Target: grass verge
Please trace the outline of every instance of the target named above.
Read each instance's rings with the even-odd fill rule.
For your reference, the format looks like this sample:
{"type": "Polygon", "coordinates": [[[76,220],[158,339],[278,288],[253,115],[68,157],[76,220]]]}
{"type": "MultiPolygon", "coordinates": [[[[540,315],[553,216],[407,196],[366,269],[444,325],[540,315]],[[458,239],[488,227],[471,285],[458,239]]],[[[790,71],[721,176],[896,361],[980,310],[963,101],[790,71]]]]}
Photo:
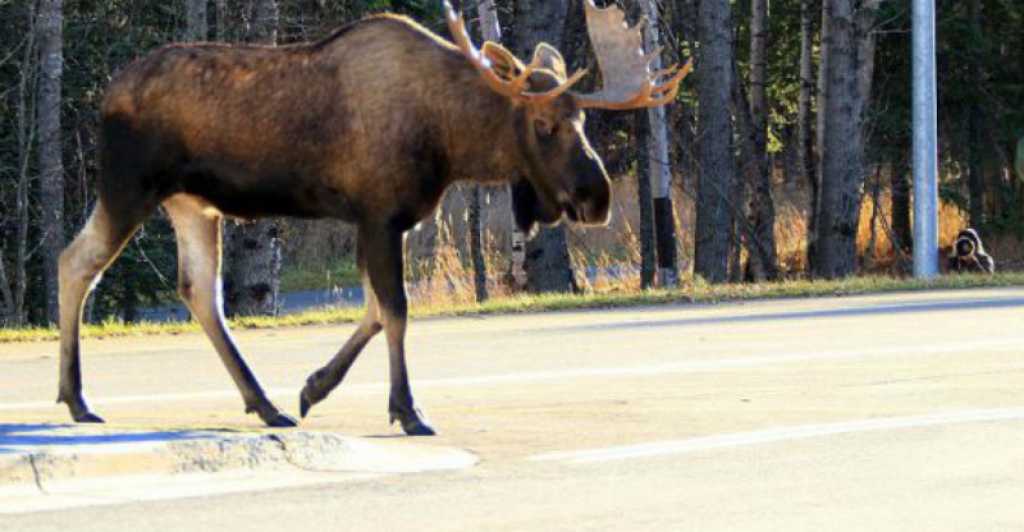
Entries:
{"type": "MultiPolygon", "coordinates": [[[[991,276],[971,275],[944,276],[932,281],[876,276],[833,281],[819,280],[814,281],[800,280],[757,284],[713,285],[697,282],[673,290],[631,291],[614,291],[605,293],[525,295],[491,300],[483,304],[418,306],[413,302],[412,313],[413,317],[501,314],[577,309],[593,309],[681,303],[712,303],[732,301],[853,295],[915,290],[1024,286],[1024,272],[1008,272],[991,276]]],[[[350,323],[361,318],[363,311],[354,307],[328,310],[318,310],[278,317],[254,317],[233,319],[230,324],[236,329],[266,329],[350,323]]],[[[118,322],[107,322],[99,325],[88,325],[83,328],[83,336],[91,338],[156,335],[173,335],[200,331],[195,322],[126,324],[118,322]]],[[[0,343],[57,340],[58,330],[51,328],[26,328],[22,329],[0,329],[0,343]]]]}

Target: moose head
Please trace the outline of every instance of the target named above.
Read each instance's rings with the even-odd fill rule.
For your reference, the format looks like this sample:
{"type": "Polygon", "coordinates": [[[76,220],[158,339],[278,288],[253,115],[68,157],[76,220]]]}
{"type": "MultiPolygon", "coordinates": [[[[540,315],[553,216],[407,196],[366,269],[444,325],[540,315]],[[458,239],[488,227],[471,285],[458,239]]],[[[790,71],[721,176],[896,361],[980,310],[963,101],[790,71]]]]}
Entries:
{"type": "Polygon", "coordinates": [[[585,69],[570,75],[560,52],[544,42],[538,45],[530,62],[524,63],[499,43],[488,41],[478,50],[470,40],[462,15],[455,12],[449,2],[444,3],[450,33],[463,54],[472,64],[490,89],[513,102],[516,109],[515,121],[523,178],[513,185],[513,206],[516,223],[523,231],[529,231],[538,223],[553,224],[564,216],[571,221],[589,225],[606,224],[610,216],[611,194],[610,183],[601,159],[591,146],[584,131],[585,109],[629,110],[664,105],[675,99],[681,81],[690,72],[691,64],[652,72],[651,63],[661,52],[660,48],[648,54],[643,51],[642,24],[627,25],[623,11],[617,7],[599,8],[590,0],[584,1],[588,31],[604,79],[604,89],[596,93],[584,94],[571,90],[587,73],[585,69]]]}

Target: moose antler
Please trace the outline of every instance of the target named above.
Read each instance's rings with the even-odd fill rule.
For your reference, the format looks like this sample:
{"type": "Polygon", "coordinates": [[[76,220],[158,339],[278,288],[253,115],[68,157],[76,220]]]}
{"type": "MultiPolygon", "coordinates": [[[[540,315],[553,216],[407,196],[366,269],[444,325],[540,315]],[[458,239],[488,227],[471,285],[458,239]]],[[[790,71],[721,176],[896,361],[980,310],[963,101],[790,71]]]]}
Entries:
{"type": "Polygon", "coordinates": [[[692,69],[692,58],[679,70],[678,65],[652,73],[650,69],[651,62],[661,53],[661,46],[649,54],[644,54],[642,31],[645,21],[631,27],[626,22],[624,12],[615,5],[604,8],[597,7],[592,0],[584,0],[589,35],[603,76],[604,86],[600,92],[589,94],[575,94],[581,107],[615,110],[625,110],[663,105],[672,101],[678,92],[680,83],[692,69]]]}
{"type": "Polygon", "coordinates": [[[500,44],[490,41],[485,42],[482,52],[474,46],[468,34],[463,16],[453,9],[450,2],[446,0],[444,6],[447,24],[452,37],[463,54],[472,64],[489,87],[497,93],[517,101],[539,103],[549,101],[565,93],[586,74],[586,70],[579,71],[564,80],[564,71],[560,72],[546,68],[544,54],[536,54],[529,65],[525,65],[500,44]],[[539,70],[547,70],[560,78],[560,83],[553,89],[542,92],[532,92],[528,90],[530,77],[539,70]],[[499,58],[511,67],[508,72],[502,72],[510,78],[508,80],[495,70],[494,60],[499,58]]]}

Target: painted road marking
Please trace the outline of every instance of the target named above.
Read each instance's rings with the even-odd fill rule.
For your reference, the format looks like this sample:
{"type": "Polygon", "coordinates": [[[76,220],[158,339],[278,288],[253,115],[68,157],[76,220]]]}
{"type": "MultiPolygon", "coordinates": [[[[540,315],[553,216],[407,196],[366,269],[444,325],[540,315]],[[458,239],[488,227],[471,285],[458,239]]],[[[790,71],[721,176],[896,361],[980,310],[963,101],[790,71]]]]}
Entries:
{"type": "Polygon", "coordinates": [[[906,417],[864,419],[833,423],[798,426],[747,432],[654,442],[614,447],[547,453],[531,456],[529,460],[544,461],[554,461],[572,464],[584,464],[637,459],[690,453],[802,440],[848,434],[900,430],[959,424],[1019,420],[1024,419],[1024,407],[957,411],[906,417]]]}
{"type": "MultiPolygon", "coordinates": [[[[799,354],[685,361],[654,364],[537,372],[523,372],[437,379],[417,380],[414,385],[418,388],[450,388],[499,385],[503,384],[516,385],[602,377],[638,377],[656,375],[696,373],[748,369],[769,366],[822,361],[850,361],[891,356],[922,357],[972,352],[977,350],[1000,351],[1021,349],[1021,339],[963,342],[888,348],[876,348],[826,352],[816,351],[799,354]]],[[[238,398],[237,390],[210,391],[106,397],[89,400],[94,405],[138,404],[143,403],[175,403],[238,398]]],[[[345,393],[374,395],[387,392],[390,386],[384,382],[350,384],[344,387],[345,393]]],[[[44,410],[54,408],[55,403],[51,401],[32,401],[34,402],[0,403],[0,411],[44,410]]],[[[267,391],[270,396],[293,396],[300,393],[301,388],[275,388],[267,391]]]]}

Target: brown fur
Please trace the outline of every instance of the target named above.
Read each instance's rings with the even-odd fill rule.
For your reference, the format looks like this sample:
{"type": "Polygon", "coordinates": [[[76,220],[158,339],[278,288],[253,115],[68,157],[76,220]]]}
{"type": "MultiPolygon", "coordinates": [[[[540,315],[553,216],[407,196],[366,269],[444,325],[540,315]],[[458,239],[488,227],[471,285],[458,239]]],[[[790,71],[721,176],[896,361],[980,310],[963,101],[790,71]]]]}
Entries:
{"type": "MultiPolygon", "coordinates": [[[[160,203],[166,207],[178,234],[181,293],[210,338],[239,387],[247,407],[272,425],[291,421],[270,404],[230,338],[219,308],[219,225],[222,214],[235,217],[290,216],[339,219],[357,224],[370,308],[367,320],[334,361],[312,377],[303,394],[303,412],[335,388],[363,345],[382,327],[387,333],[392,362],[392,414],[410,434],[430,429],[413,403],[407,380],[403,348],[407,304],[401,277],[401,235],[435,208],[447,187],[457,180],[517,184],[517,219],[523,227],[558,221],[564,211],[570,219],[599,224],[607,219],[611,195],[604,168],[583,134],[583,116],[570,93],[543,105],[525,105],[491,92],[459,50],[406,18],[380,15],[345,27],[318,43],[281,47],[205,44],[167,46],[136,61],[111,81],[101,112],[102,147],[98,206],[91,222],[66,253],[62,274],[62,368],[60,397],[79,421],[92,417],[81,393],[77,323],[87,287],[113,258],[138,226],[160,203]]],[[[535,73],[531,86],[539,91],[564,80],[564,66],[535,73]]]]}

